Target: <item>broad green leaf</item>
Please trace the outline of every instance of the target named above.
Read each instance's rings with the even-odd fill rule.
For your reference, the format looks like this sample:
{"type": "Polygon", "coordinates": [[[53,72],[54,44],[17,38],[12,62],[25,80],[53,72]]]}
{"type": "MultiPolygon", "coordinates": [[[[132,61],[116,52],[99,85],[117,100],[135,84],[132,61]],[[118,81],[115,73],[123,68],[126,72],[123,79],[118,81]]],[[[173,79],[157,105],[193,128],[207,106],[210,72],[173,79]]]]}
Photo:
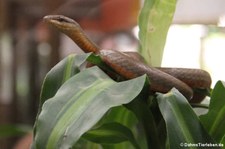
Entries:
{"type": "Polygon", "coordinates": [[[18,125],[6,124],[4,125],[0,125],[0,138],[13,137],[23,135],[32,131],[32,127],[25,125],[18,125]]]}
{"type": "Polygon", "coordinates": [[[52,68],[47,74],[45,78],[43,83],[42,88],[40,99],[40,108],[46,100],[54,96],[57,91],[64,82],[74,75],[80,72],[81,68],[81,66],[91,54],[89,53],[90,54],[86,54],[76,55],[72,54],[65,58],[52,68]]]}
{"type": "Polygon", "coordinates": [[[139,77],[131,80],[118,83],[109,78],[105,73],[95,66],[88,69],[82,71],[68,80],[60,87],[55,96],[45,102],[42,108],[42,110],[37,120],[35,128],[36,132],[34,138],[34,142],[32,146],[33,149],[44,149],[42,148],[51,149],[56,149],[58,148],[63,149],[67,149],[72,147],[82,135],[96,124],[110,108],[122,105],[130,102],[141,92],[146,80],[146,76],[139,77]]]}
{"type": "Polygon", "coordinates": [[[105,70],[111,73],[115,73],[103,63],[100,57],[90,53],[83,53],[85,54],[80,54],[78,55],[72,54],[65,58],[52,68],[47,74],[45,78],[43,83],[42,88],[40,99],[40,108],[46,100],[54,96],[57,91],[63,83],[73,76],[78,73],[83,69],[83,65],[85,61],[92,62],[90,63],[95,64],[105,70]]]}
{"type": "Polygon", "coordinates": [[[101,144],[115,144],[123,142],[128,141],[137,149],[141,149],[140,148],[134,137],[134,136],[131,130],[127,127],[119,123],[115,122],[113,123],[107,123],[96,129],[91,130],[87,132],[83,135],[84,138],[90,141],[101,144]]]}
{"type": "Polygon", "coordinates": [[[209,134],[218,142],[220,142],[222,138],[225,134],[225,83],[221,81],[218,81],[215,86],[212,92],[209,108],[209,110],[207,114],[200,116],[200,119],[203,125],[208,131],[209,134]]]}
{"type": "MultiPolygon", "coordinates": [[[[132,112],[123,106],[119,106],[117,107],[111,108],[104,117],[99,124],[109,123],[116,122],[121,124],[131,129],[135,136],[138,136],[139,141],[138,139],[140,145],[142,145],[139,140],[143,140],[144,135],[139,134],[140,130],[138,127],[137,129],[138,121],[136,117],[133,112],[132,112]],[[141,137],[143,138],[140,138],[141,137]]],[[[132,149],[133,147],[131,143],[127,142],[122,142],[122,143],[106,145],[102,145],[104,149],[132,149]]],[[[143,149],[144,149],[142,146],[140,147],[143,149]]]]}
{"type": "Polygon", "coordinates": [[[148,64],[152,64],[154,66],[160,66],[162,61],[164,46],[166,41],[167,33],[172,21],[176,6],[176,4],[177,0],[145,0],[144,5],[141,11],[139,18],[139,29],[140,27],[139,35],[140,43],[141,47],[139,52],[141,53],[141,54],[145,59],[148,64]]]}
{"type": "MultiPolygon", "coordinates": [[[[205,130],[203,126],[201,125],[200,121],[195,113],[183,95],[180,93],[174,87],[169,93],[165,94],[158,93],[158,99],[159,107],[165,121],[167,130],[168,142],[171,149],[178,148],[182,148],[182,143],[190,143],[194,144],[203,143],[201,144],[208,143],[215,143],[208,134],[205,130]]],[[[194,147],[192,148],[196,148],[198,147],[194,147]]]]}

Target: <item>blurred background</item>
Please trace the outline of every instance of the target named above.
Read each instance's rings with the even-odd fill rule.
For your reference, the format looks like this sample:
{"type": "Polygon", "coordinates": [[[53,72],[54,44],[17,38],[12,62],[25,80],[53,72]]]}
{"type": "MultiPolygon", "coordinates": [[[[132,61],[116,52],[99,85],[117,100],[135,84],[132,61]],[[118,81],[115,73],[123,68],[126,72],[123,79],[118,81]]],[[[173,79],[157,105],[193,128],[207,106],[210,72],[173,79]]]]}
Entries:
{"type": "MultiPolygon", "coordinates": [[[[41,85],[45,75],[57,62],[71,53],[81,53],[82,51],[68,38],[55,30],[50,28],[42,22],[42,18],[46,15],[53,14],[60,14],[65,15],[74,19],[79,23],[91,39],[97,43],[101,48],[128,51],[137,51],[138,47],[138,36],[137,17],[144,0],[53,0],[38,0],[34,1],[26,0],[0,0],[0,125],[11,124],[23,124],[33,126],[38,107],[38,103],[41,85]]],[[[175,14],[173,23],[169,30],[162,65],[170,67],[177,67],[200,68],[207,70],[212,75],[213,81],[212,88],[218,80],[225,80],[225,71],[223,66],[225,63],[225,0],[179,0],[175,14]]],[[[7,138],[7,139],[0,137],[0,149],[12,149],[19,137],[7,138]]]]}

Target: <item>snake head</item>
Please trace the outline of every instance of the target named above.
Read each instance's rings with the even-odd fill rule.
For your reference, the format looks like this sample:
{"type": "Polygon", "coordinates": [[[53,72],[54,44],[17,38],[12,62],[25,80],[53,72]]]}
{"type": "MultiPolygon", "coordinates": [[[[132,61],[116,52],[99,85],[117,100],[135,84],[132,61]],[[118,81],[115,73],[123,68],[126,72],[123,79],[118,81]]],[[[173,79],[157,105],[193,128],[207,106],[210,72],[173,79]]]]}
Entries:
{"type": "Polygon", "coordinates": [[[45,22],[50,25],[57,29],[59,31],[63,33],[73,40],[83,51],[87,53],[90,52],[96,53],[99,51],[99,47],[88,38],[78,23],[72,19],[61,15],[48,15],[43,18],[44,22],[45,22]]]}
{"type": "Polygon", "coordinates": [[[46,16],[43,18],[44,22],[45,22],[58,29],[64,32],[67,32],[72,30],[70,29],[80,28],[79,24],[75,21],[73,19],[66,17],[62,15],[50,15],[46,16]]]}

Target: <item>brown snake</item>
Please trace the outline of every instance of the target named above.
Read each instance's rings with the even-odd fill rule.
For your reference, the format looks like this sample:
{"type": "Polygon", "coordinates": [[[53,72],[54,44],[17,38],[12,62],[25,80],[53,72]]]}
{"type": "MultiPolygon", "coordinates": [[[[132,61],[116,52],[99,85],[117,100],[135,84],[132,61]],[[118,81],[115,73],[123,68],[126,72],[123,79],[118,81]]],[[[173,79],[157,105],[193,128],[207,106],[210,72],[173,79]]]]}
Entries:
{"type": "Polygon", "coordinates": [[[147,65],[133,56],[129,54],[113,50],[106,50],[100,49],[97,45],[87,38],[87,37],[77,22],[67,17],[60,15],[50,15],[44,17],[44,21],[56,28],[68,36],[85,52],[92,52],[100,56],[104,63],[111,67],[117,73],[127,79],[130,79],[146,74],[149,76],[151,84],[149,89],[154,92],[159,92],[166,93],[174,87],[177,88],[189,101],[193,96],[193,89],[197,88],[200,89],[209,89],[211,84],[211,77],[206,71],[198,69],[174,68],[155,68],[147,65]]]}

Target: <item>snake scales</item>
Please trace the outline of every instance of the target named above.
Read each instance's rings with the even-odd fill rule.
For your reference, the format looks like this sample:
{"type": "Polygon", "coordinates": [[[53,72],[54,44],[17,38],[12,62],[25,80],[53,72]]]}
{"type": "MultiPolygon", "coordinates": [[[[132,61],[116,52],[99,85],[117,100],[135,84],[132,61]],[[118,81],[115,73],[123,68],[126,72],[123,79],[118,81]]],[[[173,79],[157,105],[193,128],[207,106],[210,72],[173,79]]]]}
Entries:
{"type": "MultiPolygon", "coordinates": [[[[44,17],[44,21],[46,22],[68,36],[85,52],[92,52],[97,55],[99,55],[104,62],[106,64],[110,67],[116,72],[120,75],[127,79],[130,79],[146,74],[149,76],[151,84],[150,87],[151,92],[160,92],[164,93],[169,91],[173,87],[177,88],[186,98],[192,102],[198,102],[203,99],[192,99],[195,94],[194,89],[204,89],[206,90],[210,88],[211,82],[211,78],[208,72],[200,69],[175,68],[157,68],[146,65],[144,62],[138,59],[132,54],[124,53],[119,51],[111,50],[107,50],[101,49],[94,43],[89,39],[87,37],[84,32],[79,25],[79,24],[72,19],[61,15],[50,15],[44,17]]],[[[202,98],[206,95],[201,95],[203,96],[198,98],[202,98]]]]}

